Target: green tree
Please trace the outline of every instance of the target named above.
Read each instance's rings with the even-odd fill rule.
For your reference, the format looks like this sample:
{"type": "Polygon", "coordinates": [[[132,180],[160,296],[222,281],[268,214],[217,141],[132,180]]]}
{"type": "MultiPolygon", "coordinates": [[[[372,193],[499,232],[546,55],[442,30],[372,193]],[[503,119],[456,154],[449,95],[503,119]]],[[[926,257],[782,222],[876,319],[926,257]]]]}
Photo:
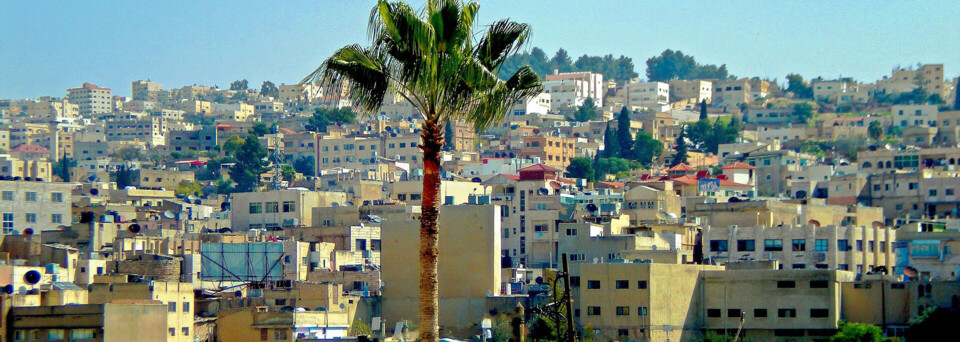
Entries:
{"type": "Polygon", "coordinates": [[[579,122],[585,122],[595,120],[597,115],[597,108],[592,98],[587,98],[583,105],[579,106],[574,115],[573,120],[579,122]]]}
{"type": "Polygon", "coordinates": [[[240,148],[244,143],[244,139],[237,135],[238,134],[234,134],[227,138],[227,139],[223,144],[222,150],[225,155],[231,156],[235,154],[240,148]]]}
{"type": "Polygon", "coordinates": [[[607,175],[611,174],[616,175],[619,177],[626,177],[629,173],[629,171],[644,168],[640,162],[622,158],[614,158],[599,158],[595,160],[594,165],[595,174],[597,179],[605,179],[607,175]]]}
{"type": "Polygon", "coordinates": [[[326,132],[329,125],[334,125],[355,123],[357,114],[350,108],[338,108],[340,109],[322,108],[314,108],[314,114],[308,121],[306,128],[308,130],[316,132],[326,132]]]}
{"type": "Polygon", "coordinates": [[[860,323],[852,323],[841,321],[837,334],[836,334],[830,338],[830,342],[880,342],[882,339],[882,332],[881,328],[870,324],[860,323]]]}
{"type": "Polygon", "coordinates": [[[605,128],[603,140],[604,144],[603,157],[615,157],[620,156],[620,144],[617,137],[616,132],[612,130],[610,125],[610,121],[608,121],[605,128]]]}
{"type": "Polygon", "coordinates": [[[70,171],[72,166],[75,166],[75,164],[65,153],[53,167],[56,176],[57,176],[64,182],[71,182],[71,175],[70,171]]]}
{"type": "Polygon", "coordinates": [[[263,96],[267,96],[272,97],[275,99],[279,99],[279,90],[277,86],[273,82],[269,81],[264,81],[261,86],[260,94],[263,96]]]}
{"type": "Polygon", "coordinates": [[[251,128],[248,132],[248,134],[252,134],[258,136],[258,137],[262,137],[267,134],[270,133],[270,129],[266,124],[261,122],[256,122],[251,128]]]}
{"type": "Polygon", "coordinates": [[[202,188],[200,184],[186,180],[182,180],[178,185],[175,190],[175,194],[181,196],[198,195],[202,192],[202,188]]]}
{"type": "Polygon", "coordinates": [[[217,181],[216,186],[216,190],[217,194],[228,194],[232,193],[236,191],[232,181],[221,178],[217,181]]]}
{"type": "Polygon", "coordinates": [[[803,102],[794,105],[793,110],[793,116],[797,117],[801,123],[806,123],[812,118],[813,112],[813,106],[809,103],[803,102]]]}
{"type": "Polygon", "coordinates": [[[449,151],[455,151],[455,135],[454,126],[448,118],[444,125],[444,140],[445,138],[444,146],[444,150],[449,151]]]}
{"type": "Polygon", "coordinates": [[[555,53],[553,58],[549,61],[552,68],[560,72],[565,72],[574,71],[572,61],[569,55],[565,49],[561,48],[555,53]]]}
{"type": "Polygon", "coordinates": [[[294,167],[295,171],[305,175],[316,176],[315,165],[315,160],[313,156],[302,156],[294,161],[294,167]]]}
{"type": "Polygon", "coordinates": [[[688,163],[687,158],[688,148],[686,140],[685,126],[681,126],[681,130],[676,140],[675,151],[676,152],[672,160],[671,167],[682,163],[688,163]]]}
{"type": "Polygon", "coordinates": [[[928,98],[926,102],[933,105],[943,105],[945,102],[940,94],[933,94],[928,97],[928,98]]]}
{"type": "Polygon", "coordinates": [[[424,118],[421,129],[424,168],[419,251],[420,261],[420,311],[419,338],[425,342],[436,342],[439,334],[437,273],[440,172],[440,153],[443,143],[443,122],[447,119],[461,119],[473,124],[478,132],[501,120],[517,101],[535,96],[542,91],[542,84],[532,69],[524,66],[504,81],[496,76],[505,59],[521,48],[531,33],[527,25],[505,20],[496,21],[479,32],[474,32],[474,21],[479,6],[477,2],[443,1],[429,1],[420,12],[401,2],[389,2],[380,0],[372,12],[369,24],[372,47],[353,45],[339,49],[314,72],[304,79],[302,83],[319,81],[346,87],[354,104],[368,112],[378,112],[385,96],[390,92],[398,94],[420,110],[424,118]]]}
{"type": "Polygon", "coordinates": [[[372,330],[370,326],[360,319],[356,319],[352,324],[349,332],[349,336],[353,336],[370,335],[372,334],[372,330]]]}
{"type": "Polygon", "coordinates": [[[248,81],[245,79],[241,79],[243,80],[238,80],[231,82],[230,86],[230,90],[245,90],[249,88],[248,85],[248,81]]]}
{"type": "Polygon", "coordinates": [[[294,180],[296,173],[296,172],[293,166],[288,164],[283,164],[281,168],[281,179],[285,181],[290,182],[294,180]]]}
{"type": "Polygon", "coordinates": [[[116,150],[115,155],[117,157],[124,161],[135,161],[143,159],[143,154],[138,146],[131,145],[127,145],[120,148],[116,150]]]}
{"type": "Polygon", "coordinates": [[[700,111],[699,120],[703,120],[708,118],[707,106],[706,99],[705,99],[700,102],[700,111]]]}
{"type": "Polygon", "coordinates": [[[651,134],[644,131],[639,131],[636,136],[632,151],[633,157],[632,159],[641,163],[645,167],[649,167],[652,163],[653,159],[660,156],[663,151],[663,144],[659,141],[653,138],[651,134]]]}
{"type": "Polygon", "coordinates": [[[869,125],[868,129],[868,133],[871,139],[875,141],[879,141],[883,136],[884,131],[882,125],[880,121],[872,121],[869,125]]]}
{"type": "Polygon", "coordinates": [[[617,119],[617,129],[616,136],[619,147],[619,157],[624,158],[629,158],[631,155],[631,151],[633,147],[633,142],[634,138],[631,133],[630,130],[631,125],[629,112],[626,107],[622,107],[617,119]]]}
{"type": "Polygon", "coordinates": [[[533,315],[528,325],[529,334],[528,336],[531,341],[558,341],[556,334],[556,323],[542,315],[533,315]]]}
{"type": "Polygon", "coordinates": [[[576,157],[571,159],[569,164],[566,169],[566,176],[572,178],[581,178],[586,179],[589,181],[593,181],[594,175],[595,174],[592,166],[592,162],[589,158],[585,157],[576,157]]]}
{"type": "Polygon", "coordinates": [[[945,336],[950,336],[955,333],[955,328],[956,322],[960,321],[960,312],[934,306],[930,306],[921,311],[918,315],[911,317],[905,336],[907,341],[936,341],[943,340],[945,336]]]}
{"type": "Polygon", "coordinates": [[[693,56],[684,55],[681,51],[674,51],[666,48],[659,56],[650,57],[646,62],[647,66],[646,76],[651,81],[656,81],[665,82],[678,79],[686,80],[695,79],[717,79],[724,80],[731,76],[728,73],[725,65],[701,65],[697,63],[693,56]]]}
{"type": "Polygon", "coordinates": [[[120,165],[117,169],[113,174],[113,179],[116,184],[118,189],[123,189],[134,184],[134,181],[138,178],[134,171],[130,169],[124,165],[120,165]]]}
{"type": "Polygon", "coordinates": [[[260,183],[260,175],[267,171],[267,163],[263,160],[267,157],[267,152],[261,145],[257,136],[253,134],[249,134],[242,145],[234,152],[235,165],[229,169],[230,178],[236,183],[236,190],[239,192],[252,192],[258,190],[260,183]]]}
{"type": "Polygon", "coordinates": [[[953,107],[954,110],[960,110],[960,89],[956,89],[959,87],[955,87],[955,97],[953,107]]]}
{"type": "Polygon", "coordinates": [[[788,74],[786,77],[788,82],[786,91],[793,93],[796,98],[807,99],[813,99],[813,91],[812,86],[808,85],[804,80],[802,76],[798,74],[788,74]]]}

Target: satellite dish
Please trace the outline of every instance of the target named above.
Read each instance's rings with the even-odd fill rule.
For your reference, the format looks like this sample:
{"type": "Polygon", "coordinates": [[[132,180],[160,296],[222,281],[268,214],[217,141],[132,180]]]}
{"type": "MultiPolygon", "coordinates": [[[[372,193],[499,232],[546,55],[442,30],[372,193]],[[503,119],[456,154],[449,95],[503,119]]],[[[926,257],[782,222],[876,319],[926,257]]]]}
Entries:
{"type": "Polygon", "coordinates": [[[332,202],[331,205],[331,207],[338,207],[341,205],[337,202],[332,202]]]}
{"type": "Polygon", "coordinates": [[[220,208],[221,206],[221,211],[229,211],[230,209],[230,203],[228,202],[222,202],[220,208]]]}
{"type": "Polygon", "coordinates": [[[539,285],[542,285],[543,283],[543,278],[538,276],[538,277],[535,278],[535,283],[539,285]]]}
{"type": "Polygon", "coordinates": [[[235,297],[239,298],[242,297],[242,291],[238,291],[240,290],[234,292],[235,297]]]}
{"type": "Polygon", "coordinates": [[[91,183],[92,182],[96,181],[97,177],[94,175],[92,175],[88,177],[88,179],[91,183]]]}
{"type": "Polygon", "coordinates": [[[470,180],[473,182],[478,183],[482,182],[481,178],[479,177],[475,177],[470,180]]]}
{"type": "Polygon", "coordinates": [[[200,199],[196,199],[195,201],[194,199],[194,204],[198,205],[202,204],[202,201],[200,199]]]}
{"type": "Polygon", "coordinates": [[[13,285],[9,284],[4,286],[3,285],[2,291],[3,293],[8,294],[13,294],[14,290],[14,289],[13,285]]]}
{"type": "Polygon", "coordinates": [[[24,274],[23,279],[24,282],[30,285],[34,285],[38,283],[41,279],[41,273],[35,270],[30,270],[24,274]]]}
{"type": "Polygon", "coordinates": [[[23,231],[23,235],[32,235],[34,234],[34,230],[32,228],[28,228],[23,231]]]}
{"type": "Polygon", "coordinates": [[[278,312],[294,312],[294,308],[290,306],[284,306],[279,309],[278,312]]]}
{"type": "Polygon", "coordinates": [[[171,210],[167,210],[162,213],[162,215],[163,217],[169,219],[175,219],[176,217],[176,213],[171,210]]]}
{"type": "Polygon", "coordinates": [[[736,197],[730,197],[728,200],[728,202],[732,203],[736,203],[741,202],[741,199],[740,199],[736,197]]]}
{"type": "Polygon", "coordinates": [[[907,277],[915,278],[917,277],[919,273],[917,269],[911,266],[906,266],[903,271],[904,275],[909,276],[907,277]]]}
{"type": "Polygon", "coordinates": [[[597,205],[593,203],[588,203],[586,207],[588,211],[593,212],[597,211],[598,209],[597,205]]]}
{"type": "Polygon", "coordinates": [[[138,224],[135,223],[128,226],[127,230],[132,234],[138,234],[141,230],[141,226],[138,224]]]}
{"type": "Polygon", "coordinates": [[[539,134],[540,132],[540,130],[538,129],[534,129],[531,131],[535,134],[539,134]]]}
{"type": "Polygon", "coordinates": [[[340,303],[339,307],[341,308],[339,309],[345,309],[345,305],[344,303],[340,303]]]}
{"type": "Polygon", "coordinates": [[[94,196],[95,196],[99,195],[99,189],[95,188],[93,188],[90,190],[90,194],[94,196]]]}

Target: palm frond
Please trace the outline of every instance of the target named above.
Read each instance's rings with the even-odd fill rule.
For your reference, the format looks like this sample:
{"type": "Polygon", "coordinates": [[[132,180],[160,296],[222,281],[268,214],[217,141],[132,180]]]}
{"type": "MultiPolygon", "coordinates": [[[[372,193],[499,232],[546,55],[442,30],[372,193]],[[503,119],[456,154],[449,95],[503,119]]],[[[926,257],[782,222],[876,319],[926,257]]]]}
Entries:
{"type": "Polygon", "coordinates": [[[384,56],[380,55],[369,49],[365,49],[358,45],[351,45],[338,50],[316,70],[305,78],[301,83],[316,82],[333,86],[333,89],[340,89],[345,86],[353,102],[354,107],[369,113],[378,111],[383,101],[385,95],[390,86],[390,80],[389,71],[384,60],[384,56]]]}
{"type": "Polygon", "coordinates": [[[501,20],[490,25],[486,33],[479,42],[475,50],[475,54],[485,67],[491,70],[495,70],[505,61],[507,57],[520,49],[525,43],[529,37],[531,29],[527,24],[518,23],[507,20],[501,20]]]}

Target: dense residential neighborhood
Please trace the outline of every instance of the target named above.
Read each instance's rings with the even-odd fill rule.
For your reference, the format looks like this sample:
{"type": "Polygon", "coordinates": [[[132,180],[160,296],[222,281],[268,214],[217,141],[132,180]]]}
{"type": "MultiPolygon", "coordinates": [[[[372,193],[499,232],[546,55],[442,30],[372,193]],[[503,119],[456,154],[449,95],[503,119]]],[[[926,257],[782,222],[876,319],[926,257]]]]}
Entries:
{"type": "Polygon", "coordinates": [[[561,48],[552,56],[535,46],[516,51],[488,73],[512,81],[528,76],[531,86],[486,122],[464,114],[440,116],[416,101],[416,90],[385,89],[382,98],[367,94],[347,68],[336,74],[335,57],[307,78],[255,84],[241,78],[222,88],[216,85],[169,85],[147,79],[131,80],[129,89],[109,89],[94,79],[77,79],[75,87],[33,98],[0,99],[0,341],[418,341],[422,306],[423,221],[438,225],[436,268],[439,338],[468,341],[874,341],[849,337],[872,334],[887,341],[928,341],[960,318],[960,190],[960,78],[944,72],[945,63],[897,67],[878,79],[733,76],[725,65],[701,64],[681,51],[667,50],[637,65],[627,56],[570,56],[561,48]]]}

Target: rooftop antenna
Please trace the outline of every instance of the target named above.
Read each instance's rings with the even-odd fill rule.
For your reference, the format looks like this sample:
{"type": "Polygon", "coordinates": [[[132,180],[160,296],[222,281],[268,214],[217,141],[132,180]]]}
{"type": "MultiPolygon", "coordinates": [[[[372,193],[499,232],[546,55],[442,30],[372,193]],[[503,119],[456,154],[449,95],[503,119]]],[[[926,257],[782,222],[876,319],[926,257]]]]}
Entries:
{"type": "Polygon", "coordinates": [[[284,159],[283,151],[280,149],[282,142],[280,136],[279,131],[273,132],[274,136],[272,137],[273,141],[273,149],[271,152],[271,161],[273,165],[274,173],[272,187],[275,190],[281,190],[282,186],[281,182],[282,180],[282,162],[284,159]]]}

